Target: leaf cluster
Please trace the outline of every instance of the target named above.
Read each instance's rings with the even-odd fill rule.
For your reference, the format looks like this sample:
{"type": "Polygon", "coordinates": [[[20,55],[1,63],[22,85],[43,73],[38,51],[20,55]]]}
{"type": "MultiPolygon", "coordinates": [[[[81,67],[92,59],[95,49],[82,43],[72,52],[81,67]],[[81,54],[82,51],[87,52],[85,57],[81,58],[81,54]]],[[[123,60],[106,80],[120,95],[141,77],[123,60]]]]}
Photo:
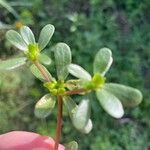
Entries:
{"type": "Polygon", "coordinates": [[[50,57],[40,52],[46,47],[53,34],[55,29],[53,25],[47,24],[41,31],[39,38],[37,43],[34,36],[34,35],[29,27],[24,26],[20,29],[20,33],[13,30],[11,30],[6,33],[6,37],[11,43],[13,45],[19,49],[24,52],[24,57],[15,58],[8,60],[0,61],[0,70],[4,71],[13,69],[23,65],[28,61],[31,63],[30,69],[33,74],[39,79],[43,82],[44,87],[48,88],[48,93],[43,96],[37,103],[34,111],[36,116],[40,118],[44,118],[50,115],[55,106],[57,100],[57,96],[61,96],[63,100],[64,105],[67,109],[72,122],[75,128],[83,133],[89,133],[93,128],[92,121],[90,118],[90,104],[93,100],[88,96],[90,92],[95,91],[97,99],[105,111],[110,115],[115,118],[121,118],[124,114],[124,110],[123,106],[137,106],[142,100],[142,95],[140,91],[134,88],[127,86],[115,83],[106,83],[106,78],[105,76],[111,66],[113,61],[112,54],[111,50],[107,48],[101,48],[97,53],[94,60],[93,65],[93,75],[92,75],[79,65],[72,63],[72,59],[70,47],[64,43],[58,43],[54,48],[54,55],[57,73],[57,77],[53,77],[44,65],[51,65],[51,59],[50,57]],[[74,94],[82,94],[82,99],[78,106],[71,96],[74,94]],[[67,80],[68,74],[70,74],[75,78],[67,80]]]}

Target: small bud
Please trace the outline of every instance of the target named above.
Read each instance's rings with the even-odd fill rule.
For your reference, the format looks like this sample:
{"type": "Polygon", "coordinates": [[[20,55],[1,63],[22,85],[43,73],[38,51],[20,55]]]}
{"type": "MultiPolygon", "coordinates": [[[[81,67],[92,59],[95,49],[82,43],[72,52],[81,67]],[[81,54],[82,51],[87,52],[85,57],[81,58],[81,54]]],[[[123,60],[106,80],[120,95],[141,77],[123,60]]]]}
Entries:
{"type": "Polygon", "coordinates": [[[38,44],[37,43],[35,44],[29,44],[28,46],[28,50],[26,54],[28,58],[32,61],[34,61],[38,59],[40,53],[39,52],[38,44]]]}
{"type": "Polygon", "coordinates": [[[44,83],[44,87],[48,88],[49,91],[54,95],[58,95],[65,94],[63,93],[67,90],[65,90],[65,86],[64,81],[55,81],[51,82],[48,82],[44,83]]]}
{"type": "Polygon", "coordinates": [[[20,21],[17,21],[15,22],[15,26],[18,30],[19,29],[25,25],[20,21]]]}
{"type": "Polygon", "coordinates": [[[102,76],[98,73],[96,73],[93,77],[91,81],[84,81],[80,83],[84,86],[82,87],[88,90],[93,90],[102,88],[105,82],[106,78],[102,76]]]}
{"type": "Polygon", "coordinates": [[[97,73],[93,76],[92,80],[92,84],[93,83],[95,88],[100,88],[104,85],[106,78],[102,76],[98,73],[97,73]]]}

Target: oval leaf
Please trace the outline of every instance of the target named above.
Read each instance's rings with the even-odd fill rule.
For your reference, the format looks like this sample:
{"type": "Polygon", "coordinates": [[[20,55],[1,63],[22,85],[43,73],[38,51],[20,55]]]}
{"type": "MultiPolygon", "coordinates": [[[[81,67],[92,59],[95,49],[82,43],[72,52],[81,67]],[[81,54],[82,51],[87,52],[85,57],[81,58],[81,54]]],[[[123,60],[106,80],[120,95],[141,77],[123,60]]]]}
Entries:
{"type": "Polygon", "coordinates": [[[87,134],[92,130],[93,126],[91,119],[89,119],[86,126],[84,127],[85,128],[80,131],[84,133],[87,134]]]}
{"type": "Polygon", "coordinates": [[[68,67],[69,73],[76,77],[80,79],[89,80],[91,80],[91,75],[84,69],[80,66],[75,64],[70,64],[68,67]]]}
{"type": "Polygon", "coordinates": [[[104,76],[109,69],[113,61],[112,54],[111,50],[107,48],[103,48],[99,50],[95,57],[94,64],[93,63],[94,67],[94,73],[99,73],[104,76]]]}
{"type": "Polygon", "coordinates": [[[69,115],[73,124],[75,128],[79,130],[80,132],[85,133],[89,133],[91,130],[93,126],[92,123],[91,119],[89,119],[90,115],[90,113],[89,100],[87,99],[83,99],[79,105],[78,107],[75,102],[71,97],[66,97],[66,96],[63,98],[64,102],[65,106],[66,106],[69,113],[69,115]]]}
{"type": "Polygon", "coordinates": [[[63,99],[65,105],[69,113],[70,118],[72,119],[73,115],[75,112],[78,106],[77,106],[75,102],[72,98],[68,96],[64,96],[63,99]]]}
{"type": "Polygon", "coordinates": [[[99,90],[97,90],[96,93],[98,99],[101,105],[107,113],[113,117],[117,118],[121,118],[123,116],[124,112],[121,102],[119,101],[117,97],[116,97],[112,94],[103,89],[99,90]]]}
{"type": "Polygon", "coordinates": [[[60,80],[64,80],[68,75],[69,71],[68,73],[68,68],[67,68],[68,66],[71,62],[71,53],[70,49],[68,45],[64,43],[58,43],[56,46],[56,48],[54,52],[56,65],[58,79],[60,80]]]}
{"type": "Polygon", "coordinates": [[[35,42],[35,38],[34,35],[29,27],[25,26],[23,26],[20,30],[21,35],[24,40],[27,44],[27,45],[32,44],[36,43],[35,42]]]}
{"type": "Polygon", "coordinates": [[[51,95],[52,94],[47,94],[45,95],[36,103],[34,112],[36,116],[36,117],[40,118],[44,118],[48,116],[48,114],[49,116],[51,112],[55,105],[56,101],[56,97],[51,95]]]}
{"type": "Polygon", "coordinates": [[[42,50],[46,47],[46,46],[50,40],[53,34],[55,29],[53,25],[49,24],[44,27],[43,28],[40,33],[39,40],[38,39],[39,49],[42,50]]]}
{"type": "Polygon", "coordinates": [[[25,51],[27,50],[27,46],[20,34],[13,30],[9,30],[8,32],[7,30],[6,37],[10,43],[19,49],[25,51]]]}
{"type": "Polygon", "coordinates": [[[7,70],[11,70],[16,68],[25,64],[27,59],[24,57],[20,57],[22,58],[14,58],[3,61],[0,61],[0,70],[5,70],[3,71],[7,70]]]}
{"type": "Polygon", "coordinates": [[[114,95],[122,102],[124,106],[137,106],[140,102],[141,104],[142,98],[143,97],[141,92],[138,90],[134,88],[127,86],[119,84],[112,83],[108,83],[107,85],[106,83],[104,88],[108,91],[114,95]]]}
{"type": "MultiPolygon", "coordinates": [[[[40,79],[42,81],[46,81],[46,80],[41,73],[37,67],[33,64],[33,65],[30,66],[30,70],[36,78],[40,79]]],[[[52,77],[48,70],[42,65],[43,68],[49,77],[51,80],[52,78],[52,77]]]]}
{"type": "Polygon", "coordinates": [[[77,150],[78,148],[78,143],[75,141],[71,141],[73,142],[69,142],[65,148],[65,150],[77,150]]]}
{"type": "Polygon", "coordinates": [[[45,54],[40,54],[39,59],[39,60],[42,64],[49,65],[51,64],[51,59],[45,54]]]}
{"type": "Polygon", "coordinates": [[[80,130],[84,129],[88,122],[90,117],[90,110],[89,103],[89,99],[84,98],[79,105],[76,110],[74,114],[73,113],[73,117],[72,120],[73,118],[73,123],[75,127],[79,130],[80,130]]]}

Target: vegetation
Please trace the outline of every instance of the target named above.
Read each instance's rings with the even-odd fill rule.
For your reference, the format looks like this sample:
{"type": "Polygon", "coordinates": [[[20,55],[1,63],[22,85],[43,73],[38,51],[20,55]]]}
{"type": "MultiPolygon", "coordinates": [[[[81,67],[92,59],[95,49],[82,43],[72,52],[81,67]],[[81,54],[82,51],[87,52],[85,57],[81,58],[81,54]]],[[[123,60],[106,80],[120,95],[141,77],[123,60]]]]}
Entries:
{"type": "MultiPolygon", "coordinates": [[[[147,150],[150,146],[148,142],[149,136],[149,128],[150,124],[148,115],[150,103],[149,102],[149,72],[148,67],[150,62],[149,53],[149,35],[147,34],[148,30],[148,1],[139,2],[137,1],[129,1],[123,2],[110,0],[106,2],[97,0],[85,1],[76,3],[68,1],[58,2],[53,1],[49,2],[43,2],[39,0],[31,2],[23,1],[22,2],[16,1],[7,3],[15,8],[16,12],[19,14],[19,18],[8,12],[8,7],[1,8],[1,18],[2,22],[1,31],[1,58],[4,59],[9,56],[13,58],[13,55],[22,55],[12,48],[10,44],[4,40],[5,31],[11,28],[19,28],[23,24],[32,26],[36,34],[39,28],[48,23],[55,24],[56,29],[57,29],[51,43],[46,47],[47,51],[45,51],[46,54],[52,57],[53,46],[57,42],[62,41],[68,44],[72,48],[73,56],[73,62],[77,62],[91,73],[92,73],[92,61],[95,54],[100,47],[104,47],[106,46],[113,50],[114,58],[114,65],[107,76],[107,80],[113,82],[117,82],[131,85],[140,89],[144,96],[144,100],[140,107],[136,107],[136,109],[129,109],[126,113],[123,118],[119,120],[115,120],[106,115],[102,110],[100,110],[97,101],[92,101],[92,110],[91,114],[94,126],[89,138],[88,138],[74,130],[69,121],[65,109],[64,112],[64,119],[63,136],[62,140],[64,144],[76,138],[79,144],[79,149],[132,149],[143,149],[147,150]],[[34,27],[37,23],[39,27],[35,28],[34,27]],[[33,5],[35,9],[31,9],[33,5]]],[[[48,91],[39,86],[40,82],[38,80],[32,81],[34,79],[24,66],[20,71],[9,73],[1,73],[0,86],[1,93],[0,110],[1,117],[0,132],[3,133],[12,130],[27,130],[36,131],[43,134],[51,135],[55,135],[55,123],[56,113],[52,113],[52,115],[46,119],[40,120],[35,118],[33,114],[33,109],[35,104],[35,100],[48,91]]],[[[54,63],[53,61],[51,66],[46,69],[51,70],[52,74],[55,74],[54,63]]],[[[77,103],[81,101],[79,96],[74,97],[77,103]]],[[[96,99],[94,95],[91,95],[92,99],[96,99]]]]}

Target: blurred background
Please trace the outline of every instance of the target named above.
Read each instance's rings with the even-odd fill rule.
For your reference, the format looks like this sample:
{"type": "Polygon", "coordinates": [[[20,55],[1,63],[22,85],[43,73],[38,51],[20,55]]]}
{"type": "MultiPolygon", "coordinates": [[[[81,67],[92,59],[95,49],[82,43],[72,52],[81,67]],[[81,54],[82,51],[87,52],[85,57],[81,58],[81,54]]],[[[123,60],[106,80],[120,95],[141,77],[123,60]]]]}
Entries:
{"type": "MultiPolygon", "coordinates": [[[[72,0],[6,0],[8,1],[0,0],[0,59],[6,59],[18,55],[22,55],[18,50],[11,46],[5,38],[5,34],[7,30],[12,29],[18,30],[22,24],[30,26],[35,34],[37,39],[42,27],[47,24],[50,23],[54,25],[56,29],[55,33],[45,52],[50,56],[53,57],[52,48],[57,42],[65,42],[72,48],[73,62],[79,64],[92,73],[92,65],[94,56],[99,49],[103,47],[108,47],[113,51],[114,62],[111,68],[107,74],[107,81],[116,82],[135,87],[141,90],[144,96],[144,100],[138,107],[129,109],[125,108],[125,114],[123,118],[119,120],[114,119],[105,113],[93,96],[91,117],[94,125],[92,132],[87,135],[83,135],[74,129],[66,112],[64,110],[64,122],[61,142],[66,143],[75,140],[79,143],[79,150],[150,150],[150,32],[150,0],[144,0],[72,0]]],[[[35,103],[39,100],[40,97],[46,93],[41,82],[34,78],[28,69],[28,64],[14,71],[4,73],[0,72],[0,134],[14,130],[24,130],[37,132],[41,134],[55,136],[56,118],[56,110],[47,118],[44,120],[37,119],[33,112],[35,103]]],[[[55,71],[54,64],[47,68],[54,73],[55,71]]],[[[75,97],[76,101],[79,101],[79,97],[75,97]]]]}

